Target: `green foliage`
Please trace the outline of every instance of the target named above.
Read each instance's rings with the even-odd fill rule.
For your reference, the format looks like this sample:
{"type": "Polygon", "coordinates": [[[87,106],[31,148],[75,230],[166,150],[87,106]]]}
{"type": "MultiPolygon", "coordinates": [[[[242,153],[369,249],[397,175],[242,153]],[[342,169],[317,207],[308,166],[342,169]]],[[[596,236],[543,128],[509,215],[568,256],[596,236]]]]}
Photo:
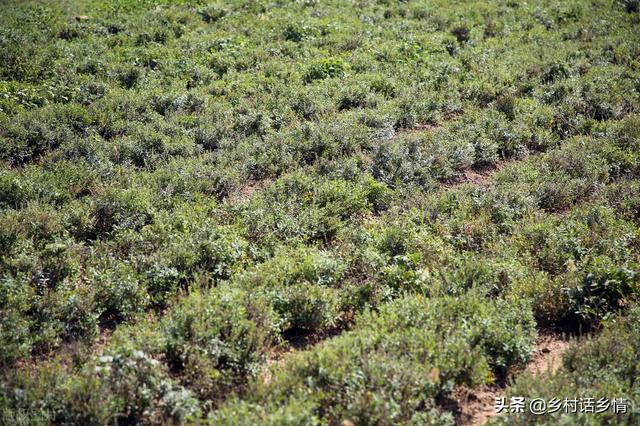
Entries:
{"type": "Polygon", "coordinates": [[[1,122],[0,141],[0,159],[6,161],[17,164],[24,164],[37,159],[44,154],[57,147],[67,140],[73,139],[86,133],[90,123],[90,117],[86,110],[80,106],[72,104],[64,105],[53,104],[36,111],[30,111],[20,115],[18,120],[11,120],[6,116],[0,117],[1,122]]]}
{"type": "Polygon", "coordinates": [[[343,77],[348,69],[348,65],[340,58],[324,58],[313,62],[309,65],[304,75],[304,80],[307,82],[329,78],[343,77]]]}
{"type": "Polygon", "coordinates": [[[322,331],[336,326],[341,316],[341,307],[340,286],[346,267],[343,262],[325,251],[301,248],[279,251],[269,260],[246,272],[240,279],[243,287],[250,291],[264,294],[269,303],[280,316],[284,329],[302,329],[322,331]]]}
{"type": "Polygon", "coordinates": [[[591,321],[612,315],[625,306],[635,300],[640,292],[638,272],[640,266],[636,264],[619,266],[613,264],[609,258],[595,258],[592,265],[588,266],[587,273],[578,287],[568,287],[569,297],[576,315],[584,320],[591,321]]]}
{"type": "Polygon", "coordinates": [[[131,189],[129,190],[110,190],[95,198],[94,217],[94,231],[96,236],[103,236],[110,233],[128,229],[138,230],[152,221],[153,213],[151,199],[149,192],[131,189]]]}
{"type": "Polygon", "coordinates": [[[160,332],[164,337],[164,351],[167,362],[173,370],[179,373],[182,381],[186,383],[200,395],[208,400],[220,400],[227,393],[242,386],[248,378],[257,375],[266,350],[277,340],[278,323],[275,317],[263,300],[239,289],[223,288],[205,292],[194,292],[184,299],[167,314],[160,325],[160,332]]]}
{"type": "MultiPolygon", "coordinates": [[[[424,298],[406,297],[383,307],[379,313],[367,313],[357,320],[354,329],[316,349],[300,354],[288,362],[284,368],[276,372],[272,384],[258,386],[258,393],[252,399],[263,404],[263,408],[257,408],[253,419],[280,418],[298,405],[295,415],[313,419],[318,417],[323,423],[349,419],[360,424],[391,424],[397,422],[420,423],[424,421],[449,423],[453,420],[438,405],[439,398],[448,394],[456,383],[478,384],[491,380],[490,367],[499,373],[513,364],[524,361],[528,358],[535,333],[532,319],[525,306],[518,306],[502,301],[496,305],[488,304],[470,295],[460,300],[449,298],[432,301],[424,298]],[[446,347],[439,346],[442,341],[447,341],[446,347]]],[[[234,422],[229,410],[239,410],[240,402],[233,402],[212,414],[216,421],[234,422]]]]}
{"type": "MultiPolygon", "coordinates": [[[[631,320],[623,320],[637,299],[640,227],[640,47],[638,1],[449,1],[234,1],[226,2],[69,0],[65,2],[2,2],[0,8],[0,409],[14,424],[27,415],[39,423],[74,424],[262,424],[448,424],[462,421],[446,402],[460,386],[477,386],[518,373],[530,354],[535,327],[605,330],[601,342],[584,348],[615,348],[612,329],[632,339],[631,320]]],[[[635,351],[626,345],[618,357],[588,352],[560,382],[588,377],[602,359],[632,377],[635,351]]],[[[606,378],[612,389],[633,389],[633,385],[606,378]]],[[[531,389],[552,389],[556,379],[542,380],[531,389]]]]}
{"type": "Polygon", "coordinates": [[[34,371],[38,380],[30,380],[28,372],[18,372],[0,387],[0,405],[8,416],[24,413],[34,421],[68,424],[79,423],[97,425],[111,422],[122,423],[143,423],[182,422],[187,418],[200,414],[199,404],[191,392],[174,383],[160,363],[141,351],[124,347],[91,360],[82,370],[71,373],[55,362],[44,363],[34,371]]]}
{"type": "Polygon", "coordinates": [[[93,272],[91,280],[96,289],[96,299],[101,306],[102,310],[101,315],[119,320],[125,320],[132,319],[137,314],[143,312],[149,303],[149,296],[144,286],[137,277],[136,272],[131,266],[125,263],[119,263],[107,272],[93,272]]]}
{"type": "Polygon", "coordinates": [[[566,423],[575,424],[580,423],[593,424],[610,423],[631,425],[638,421],[638,413],[632,407],[637,406],[640,395],[637,379],[639,365],[637,361],[640,354],[640,331],[638,323],[640,311],[637,305],[632,305],[626,315],[613,317],[605,323],[603,331],[597,336],[581,342],[574,342],[563,357],[563,367],[549,377],[533,377],[527,374],[520,377],[509,391],[509,395],[515,395],[527,398],[542,398],[548,401],[552,398],[563,400],[567,398],[573,399],[592,398],[596,401],[601,398],[625,398],[630,405],[629,410],[626,414],[615,414],[612,408],[596,417],[585,413],[567,414],[561,411],[545,416],[536,416],[526,413],[519,416],[509,415],[497,418],[496,424],[551,424],[566,423]]]}

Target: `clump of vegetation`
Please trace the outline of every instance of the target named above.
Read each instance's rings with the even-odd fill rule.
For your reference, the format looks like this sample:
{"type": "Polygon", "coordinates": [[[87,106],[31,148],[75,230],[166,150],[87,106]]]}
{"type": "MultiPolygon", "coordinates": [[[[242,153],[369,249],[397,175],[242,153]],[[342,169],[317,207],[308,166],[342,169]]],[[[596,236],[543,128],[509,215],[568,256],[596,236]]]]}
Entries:
{"type": "MultiPolygon", "coordinates": [[[[510,394],[531,398],[544,398],[548,401],[554,398],[561,400],[567,398],[572,399],[593,398],[594,402],[604,397],[609,403],[608,409],[598,415],[598,422],[607,423],[632,424],[638,420],[638,413],[633,408],[638,401],[638,384],[636,379],[638,372],[637,357],[640,352],[638,323],[640,311],[637,305],[630,306],[627,313],[605,322],[603,329],[598,336],[585,341],[573,343],[564,356],[562,368],[550,377],[534,377],[527,375],[521,376],[510,390],[510,394]],[[619,401],[624,399],[624,404],[630,404],[625,412],[616,413],[610,406],[614,398],[619,401]]],[[[573,422],[593,421],[589,413],[565,413],[561,411],[541,417],[525,413],[516,419],[513,414],[495,423],[500,424],[553,424],[565,421],[573,422]]]]}
{"type": "MultiPolygon", "coordinates": [[[[368,312],[356,320],[355,328],[319,348],[301,354],[288,362],[285,367],[277,371],[271,384],[256,383],[257,390],[250,402],[257,404],[250,418],[257,422],[278,420],[298,406],[296,415],[326,423],[348,419],[357,423],[378,423],[434,421],[451,422],[451,418],[440,406],[455,384],[476,385],[493,381],[495,373],[503,373],[509,366],[524,362],[528,359],[535,332],[533,317],[526,306],[514,306],[505,301],[491,305],[470,294],[462,299],[446,298],[431,300],[421,297],[405,297],[386,305],[377,313],[368,312]]],[[[233,401],[214,414],[214,420],[227,424],[250,421],[235,416],[244,415],[245,401],[233,401]]]]}
{"type": "Polygon", "coordinates": [[[278,340],[279,325],[276,317],[264,301],[238,289],[229,289],[225,291],[216,290],[204,293],[194,292],[184,299],[166,315],[160,325],[160,332],[164,338],[163,351],[166,361],[173,371],[178,372],[182,380],[207,400],[222,400],[225,394],[240,387],[248,378],[256,375],[268,349],[278,340]]]}

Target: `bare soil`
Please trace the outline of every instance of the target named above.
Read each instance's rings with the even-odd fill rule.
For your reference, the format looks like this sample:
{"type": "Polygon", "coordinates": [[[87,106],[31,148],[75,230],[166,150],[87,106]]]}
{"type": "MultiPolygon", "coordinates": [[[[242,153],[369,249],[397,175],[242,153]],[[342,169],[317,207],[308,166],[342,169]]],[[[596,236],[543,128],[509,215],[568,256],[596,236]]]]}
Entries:
{"type": "MultiPolygon", "coordinates": [[[[505,395],[506,385],[494,385],[478,389],[470,389],[460,388],[456,389],[453,396],[454,404],[454,414],[456,418],[456,424],[476,426],[486,424],[492,417],[496,416],[495,408],[495,399],[505,395]]],[[[571,342],[567,338],[559,334],[551,332],[541,332],[537,338],[532,358],[521,374],[531,374],[535,376],[546,374],[554,374],[562,364],[562,357],[571,342]]]]}

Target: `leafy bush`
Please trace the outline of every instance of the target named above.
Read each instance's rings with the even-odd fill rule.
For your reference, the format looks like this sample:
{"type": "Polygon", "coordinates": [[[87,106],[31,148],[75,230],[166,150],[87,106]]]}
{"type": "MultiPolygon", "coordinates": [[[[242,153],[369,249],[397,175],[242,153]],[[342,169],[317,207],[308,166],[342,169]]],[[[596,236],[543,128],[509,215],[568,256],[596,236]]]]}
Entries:
{"type": "Polygon", "coordinates": [[[111,270],[105,271],[92,271],[92,281],[96,294],[96,299],[100,305],[102,311],[101,315],[107,318],[114,317],[119,320],[128,320],[133,318],[139,313],[144,311],[149,302],[149,296],[135,269],[128,264],[123,262],[116,265],[111,270]]]}
{"type": "Polygon", "coordinates": [[[199,415],[200,405],[191,392],[175,384],[160,363],[141,351],[123,347],[93,359],[81,371],[70,373],[55,362],[45,363],[37,368],[38,381],[30,380],[28,372],[19,371],[9,379],[10,386],[0,386],[0,404],[7,415],[25,413],[39,421],[59,423],[79,423],[97,425],[110,422],[123,423],[143,423],[183,422],[187,418],[199,415]]]}
{"type": "Polygon", "coordinates": [[[34,160],[60,145],[66,140],[78,137],[86,133],[90,123],[89,115],[82,106],[70,104],[71,105],[53,105],[44,107],[40,110],[34,110],[20,116],[19,120],[10,122],[8,117],[1,117],[2,122],[0,134],[0,159],[17,164],[24,164],[34,160]]]}
{"type": "Polygon", "coordinates": [[[327,78],[343,77],[348,70],[348,66],[342,59],[333,57],[335,58],[325,58],[312,62],[308,67],[304,76],[304,80],[309,83],[315,80],[321,80],[327,78]]]}
{"type": "Polygon", "coordinates": [[[638,270],[640,266],[636,264],[624,265],[620,266],[616,265],[608,258],[597,257],[586,269],[587,273],[579,285],[567,288],[568,296],[572,303],[571,308],[576,316],[587,322],[599,320],[614,314],[636,299],[640,292],[638,270]]]}
{"type": "MultiPolygon", "coordinates": [[[[308,352],[299,354],[276,373],[272,383],[264,385],[258,384],[258,392],[251,400],[262,402],[271,416],[290,411],[289,405],[309,408],[300,410],[308,417],[317,416],[324,422],[335,422],[344,419],[367,424],[388,424],[399,421],[419,422],[424,421],[451,422],[451,418],[438,406],[441,397],[447,395],[457,383],[476,384],[491,380],[489,363],[496,372],[501,372],[512,364],[524,361],[528,358],[535,333],[532,319],[526,307],[518,307],[502,301],[499,308],[470,296],[459,300],[451,298],[431,300],[418,297],[406,297],[383,307],[379,314],[368,313],[357,320],[355,329],[308,352]]],[[[212,414],[215,419],[229,418],[228,410],[237,410],[236,405],[232,404],[212,414]]],[[[258,409],[257,413],[264,413],[264,409],[258,409]]]]}
{"type": "Polygon", "coordinates": [[[124,190],[114,188],[106,191],[101,196],[96,199],[93,209],[93,215],[95,219],[94,229],[97,237],[106,236],[111,233],[121,230],[129,229],[138,230],[147,224],[151,223],[153,215],[152,200],[149,192],[130,189],[124,190]]]}
{"type": "Polygon", "coordinates": [[[323,331],[336,326],[341,318],[341,300],[339,289],[346,267],[341,260],[326,252],[302,248],[277,252],[274,257],[243,274],[240,280],[243,287],[250,291],[265,295],[267,301],[280,316],[283,329],[298,329],[323,331]]]}
{"type": "MultiPolygon", "coordinates": [[[[612,317],[610,321],[606,321],[601,334],[581,342],[574,342],[563,357],[563,367],[554,374],[535,377],[527,374],[517,379],[515,384],[509,390],[508,395],[521,396],[527,399],[538,398],[549,400],[556,398],[562,401],[566,398],[573,399],[592,398],[596,401],[606,397],[610,403],[613,398],[624,398],[630,405],[627,413],[614,413],[612,408],[597,415],[597,422],[621,424],[632,424],[638,420],[638,413],[633,409],[638,405],[637,360],[640,353],[638,320],[640,319],[640,311],[636,305],[631,305],[627,315],[612,317]]],[[[509,414],[497,417],[495,424],[558,424],[558,422],[594,422],[593,414],[585,413],[566,413],[562,410],[555,413],[537,417],[527,412],[520,414],[509,414]]]]}
{"type": "Polygon", "coordinates": [[[187,384],[202,397],[215,402],[223,399],[228,392],[242,387],[249,378],[257,374],[266,351],[277,339],[278,324],[272,312],[261,299],[239,289],[227,287],[206,291],[192,293],[169,311],[160,325],[160,331],[165,338],[164,349],[167,362],[180,376],[182,381],[187,384]]]}

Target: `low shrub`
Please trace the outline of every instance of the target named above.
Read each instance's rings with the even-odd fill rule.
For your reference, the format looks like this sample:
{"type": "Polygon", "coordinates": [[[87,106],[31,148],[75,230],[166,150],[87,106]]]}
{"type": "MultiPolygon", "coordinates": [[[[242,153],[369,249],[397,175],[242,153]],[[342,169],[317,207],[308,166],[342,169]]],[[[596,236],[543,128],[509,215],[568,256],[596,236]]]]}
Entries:
{"type": "Polygon", "coordinates": [[[305,82],[310,83],[316,80],[320,80],[328,78],[335,78],[344,77],[349,68],[348,64],[338,57],[330,57],[328,58],[323,58],[312,62],[308,67],[303,78],[305,82]]]}
{"type": "Polygon", "coordinates": [[[269,348],[278,340],[278,321],[263,299],[238,288],[223,286],[218,288],[204,291],[195,291],[181,301],[168,312],[159,325],[160,332],[163,337],[166,361],[179,376],[181,381],[186,384],[205,400],[215,403],[222,400],[232,391],[241,391],[249,379],[256,376],[269,348]]]}
{"type": "MultiPolygon", "coordinates": [[[[330,423],[345,420],[365,424],[391,424],[397,422],[452,422],[450,415],[441,411],[439,403],[457,384],[471,385],[492,381],[491,370],[502,373],[511,365],[523,362],[528,358],[535,333],[533,320],[527,307],[502,301],[499,307],[470,295],[459,300],[453,298],[429,299],[418,297],[405,297],[382,307],[379,313],[370,312],[357,319],[354,329],[310,351],[304,352],[289,360],[284,367],[278,370],[270,383],[257,383],[258,391],[248,400],[263,405],[256,412],[258,418],[276,418],[294,409],[290,405],[307,408],[294,411],[297,415],[330,423]]],[[[237,410],[235,402],[210,414],[217,420],[235,418],[226,410],[237,410]]]]}
{"type": "Polygon", "coordinates": [[[616,265],[611,259],[604,257],[597,257],[585,267],[585,274],[580,282],[575,285],[568,286],[566,290],[571,303],[570,308],[575,316],[588,324],[592,324],[615,314],[637,299],[640,294],[640,265],[634,263],[622,265],[616,265]]]}
{"type": "Polygon", "coordinates": [[[526,425],[530,424],[597,423],[630,425],[636,423],[640,418],[636,408],[639,402],[640,389],[636,379],[639,373],[637,360],[640,355],[640,310],[637,305],[631,304],[626,314],[615,316],[604,322],[602,333],[578,343],[574,341],[563,357],[562,367],[552,374],[533,376],[527,373],[516,379],[515,384],[507,391],[507,399],[511,396],[524,397],[527,404],[532,398],[542,398],[548,402],[554,398],[560,401],[577,399],[597,401],[602,397],[608,400],[607,408],[604,412],[597,414],[581,412],[568,413],[563,409],[541,416],[532,414],[526,409],[524,413],[499,415],[493,423],[526,425]],[[622,399],[628,404],[626,413],[615,413],[611,406],[613,398],[622,399]]]}
{"type": "Polygon", "coordinates": [[[343,313],[340,308],[342,307],[340,289],[346,266],[342,260],[325,251],[300,247],[296,249],[280,250],[270,259],[243,274],[239,279],[240,284],[249,291],[264,295],[267,301],[280,316],[283,330],[292,329],[312,330],[322,332],[337,326],[343,313]]]}
{"type": "Polygon", "coordinates": [[[157,361],[144,352],[126,347],[122,347],[94,358],[83,368],[77,371],[69,371],[57,360],[41,364],[30,371],[18,371],[6,378],[0,389],[0,406],[7,417],[26,415],[33,421],[41,421],[46,423],[99,425],[107,423],[128,424],[132,423],[163,424],[169,422],[180,423],[199,414],[200,410],[199,402],[191,392],[178,385],[170,378],[166,369],[157,361]],[[32,379],[30,374],[36,374],[37,380],[32,379]]]}

